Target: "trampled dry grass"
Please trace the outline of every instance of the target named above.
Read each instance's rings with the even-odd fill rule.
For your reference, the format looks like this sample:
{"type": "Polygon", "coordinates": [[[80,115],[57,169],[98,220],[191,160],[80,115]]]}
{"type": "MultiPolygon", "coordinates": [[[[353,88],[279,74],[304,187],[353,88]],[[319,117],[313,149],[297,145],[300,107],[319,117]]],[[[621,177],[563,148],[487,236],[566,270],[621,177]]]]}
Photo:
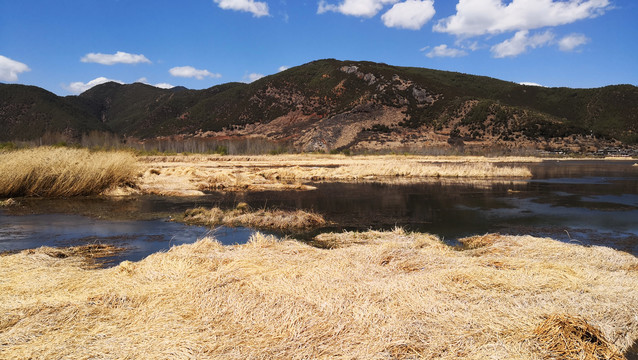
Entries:
{"type": "Polygon", "coordinates": [[[386,155],[388,156],[356,156],[303,154],[293,155],[288,154],[268,156],[205,156],[199,155],[185,156],[145,157],[140,160],[145,163],[146,170],[140,181],[140,187],[144,192],[168,195],[196,195],[206,191],[295,190],[310,190],[314,188],[302,183],[312,181],[361,181],[394,182],[398,179],[416,182],[434,179],[457,179],[476,180],[528,178],[532,176],[530,170],[523,166],[505,166],[497,165],[508,160],[514,162],[535,162],[541,160],[532,158],[437,157],[386,155]]]}
{"type": "Polygon", "coordinates": [[[200,224],[210,226],[215,226],[222,225],[234,227],[235,226],[243,226],[258,229],[265,229],[287,231],[291,231],[308,230],[324,226],[328,223],[320,214],[301,210],[291,211],[280,210],[250,209],[246,203],[241,203],[234,209],[225,210],[216,207],[209,209],[205,208],[201,208],[190,209],[186,211],[183,217],[177,220],[190,224],[200,224]]]}
{"type": "Polygon", "coordinates": [[[39,147],[37,148],[6,152],[0,153],[0,197],[25,196],[52,197],[61,197],[99,194],[112,187],[134,180],[137,169],[135,156],[126,152],[94,152],[84,149],[56,148],[52,147],[39,147]]]}
{"type": "Polygon", "coordinates": [[[87,359],[159,358],[188,359],[400,359],[429,358],[458,359],[623,359],[621,354],[638,336],[638,258],[604,247],[584,247],[541,238],[492,235],[484,240],[473,238],[473,249],[458,252],[429,235],[410,234],[397,230],[393,232],[326,234],[317,240],[331,244],[332,249],[321,249],[294,241],[278,241],[272,237],[256,236],[246,245],[225,247],[210,238],[159,253],[137,263],[125,262],[111,269],[85,270],[79,257],[56,258],[37,252],[0,256],[0,359],[87,359]]]}

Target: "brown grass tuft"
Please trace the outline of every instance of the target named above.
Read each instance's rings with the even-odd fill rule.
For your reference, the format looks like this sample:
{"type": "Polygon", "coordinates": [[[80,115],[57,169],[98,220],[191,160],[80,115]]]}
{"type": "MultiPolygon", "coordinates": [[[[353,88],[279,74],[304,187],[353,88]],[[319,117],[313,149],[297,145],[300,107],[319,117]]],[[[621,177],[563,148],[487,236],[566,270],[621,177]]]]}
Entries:
{"type": "Polygon", "coordinates": [[[235,209],[225,210],[216,207],[211,209],[201,208],[203,207],[187,210],[182,219],[177,219],[189,224],[201,224],[211,226],[223,225],[232,227],[237,226],[241,226],[250,227],[258,229],[265,229],[286,231],[291,230],[307,230],[321,227],[327,224],[326,220],[320,215],[316,213],[301,210],[291,211],[258,209],[253,211],[246,203],[239,203],[235,209]]]}
{"type": "Polygon", "coordinates": [[[84,149],[78,149],[43,147],[0,153],[0,197],[21,196],[61,197],[99,194],[110,188],[132,181],[136,172],[136,157],[128,152],[94,152],[84,149]]]}
{"type": "Polygon", "coordinates": [[[546,346],[552,357],[559,359],[570,360],[625,360],[625,357],[618,351],[614,345],[607,340],[599,329],[591,325],[582,318],[566,315],[552,315],[535,330],[534,333],[540,343],[546,346]]]}
{"type": "Polygon", "coordinates": [[[466,249],[475,249],[489,246],[493,245],[498,241],[502,240],[504,237],[499,234],[488,234],[484,235],[478,235],[470,237],[462,238],[457,241],[461,242],[466,249]]]}

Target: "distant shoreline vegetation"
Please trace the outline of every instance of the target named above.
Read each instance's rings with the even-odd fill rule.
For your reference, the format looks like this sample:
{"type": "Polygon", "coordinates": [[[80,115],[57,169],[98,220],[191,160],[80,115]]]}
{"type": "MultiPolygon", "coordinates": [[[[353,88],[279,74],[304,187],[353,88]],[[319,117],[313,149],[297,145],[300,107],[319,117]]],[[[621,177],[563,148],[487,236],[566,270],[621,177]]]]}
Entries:
{"type": "MultiPolygon", "coordinates": [[[[276,141],[261,137],[230,137],[223,139],[195,137],[163,138],[141,140],[133,138],[127,138],[108,132],[92,131],[78,138],[74,138],[65,134],[48,132],[37,140],[23,140],[0,142],[0,152],[46,146],[57,148],[63,147],[107,151],[132,151],[138,155],[214,154],[223,155],[269,155],[306,153],[287,141],[276,141]]],[[[386,149],[353,150],[348,148],[332,149],[328,151],[315,151],[311,153],[322,153],[352,155],[377,155],[400,154],[435,156],[518,156],[541,157],[585,156],[596,157],[617,156],[638,158],[638,149],[630,147],[609,147],[585,154],[581,153],[575,153],[561,149],[513,148],[496,145],[485,147],[425,146],[409,146],[386,149]]]]}

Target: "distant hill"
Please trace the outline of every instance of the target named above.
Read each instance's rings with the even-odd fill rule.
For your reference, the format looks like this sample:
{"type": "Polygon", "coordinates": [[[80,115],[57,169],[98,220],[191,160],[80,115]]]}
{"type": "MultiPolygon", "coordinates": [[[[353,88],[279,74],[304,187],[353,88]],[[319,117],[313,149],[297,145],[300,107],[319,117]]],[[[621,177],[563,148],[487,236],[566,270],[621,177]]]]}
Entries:
{"type": "Polygon", "coordinates": [[[261,136],[274,141],[286,141],[303,150],[376,149],[395,149],[440,146],[567,148],[577,151],[592,151],[599,147],[638,144],[638,88],[630,85],[618,85],[592,89],[548,88],[522,85],[486,77],[419,68],[411,68],[359,61],[340,61],[330,59],[311,62],[261,79],[250,84],[229,83],[202,90],[189,90],[184,88],[162,89],[139,83],[124,85],[113,83],[99,85],[77,96],[60,97],[36,87],[0,84],[0,123],[5,130],[0,135],[1,141],[38,138],[46,131],[66,133],[75,136],[92,130],[109,131],[119,135],[144,139],[169,136],[215,138],[241,138],[261,136]]]}
{"type": "Polygon", "coordinates": [[[0,141],[34,139],[41,137],[48,130],[63,133],[73,137],[92,130],[106,131],[110,129],[96,120],[93,115],[81,107],[75,105],[66,98],[60,97],[43,89],[33,86],[0,84],[0,136],[0,141]]]}

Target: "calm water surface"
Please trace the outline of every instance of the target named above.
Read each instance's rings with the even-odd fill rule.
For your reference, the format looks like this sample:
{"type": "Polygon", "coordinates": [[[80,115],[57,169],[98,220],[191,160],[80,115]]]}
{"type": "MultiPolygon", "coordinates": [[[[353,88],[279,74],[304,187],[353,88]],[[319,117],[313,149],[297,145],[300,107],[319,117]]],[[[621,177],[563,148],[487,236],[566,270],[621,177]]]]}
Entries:
{"type": "MultiPolygon", "coordinates": [[[[130,249],[112,261],[138,260],[151,253],[211,235],[211,230],[203,227],[184,225],[168,221],[170,217],[196,206],[230,208],[243,201],[255,208],[304,209],[319,212],[336,225],[319,231],[389,229],[400,225],[410,230],[433,233],[453,244],[460,237],[491,232],[548,236],[562,241],[609,246],[638,255],[638,166],[632,166],[636,161],[547,161],[542,163],[529,165],[534,175],[533,180],[465,183],[434,182],[419,184],[379,184],[369,183],[347,184],[336,183],[316,184],[318,190],[305,192],[260,192],[231,194],[215,193],[201,197],[177,198],[148,196],[115,200],[99,198],[61,200],[39,199],[18,199],[21,205],[0,211],[0,251],[11,251],[42,246],[66,246],[90,243],[109,243],[130,249]]],[[[225,244],[244,243],[254,230],[219,228],[212,235],[225,244]]],[[[302,239],[313,234],[296,234],[302,239]]]]}

